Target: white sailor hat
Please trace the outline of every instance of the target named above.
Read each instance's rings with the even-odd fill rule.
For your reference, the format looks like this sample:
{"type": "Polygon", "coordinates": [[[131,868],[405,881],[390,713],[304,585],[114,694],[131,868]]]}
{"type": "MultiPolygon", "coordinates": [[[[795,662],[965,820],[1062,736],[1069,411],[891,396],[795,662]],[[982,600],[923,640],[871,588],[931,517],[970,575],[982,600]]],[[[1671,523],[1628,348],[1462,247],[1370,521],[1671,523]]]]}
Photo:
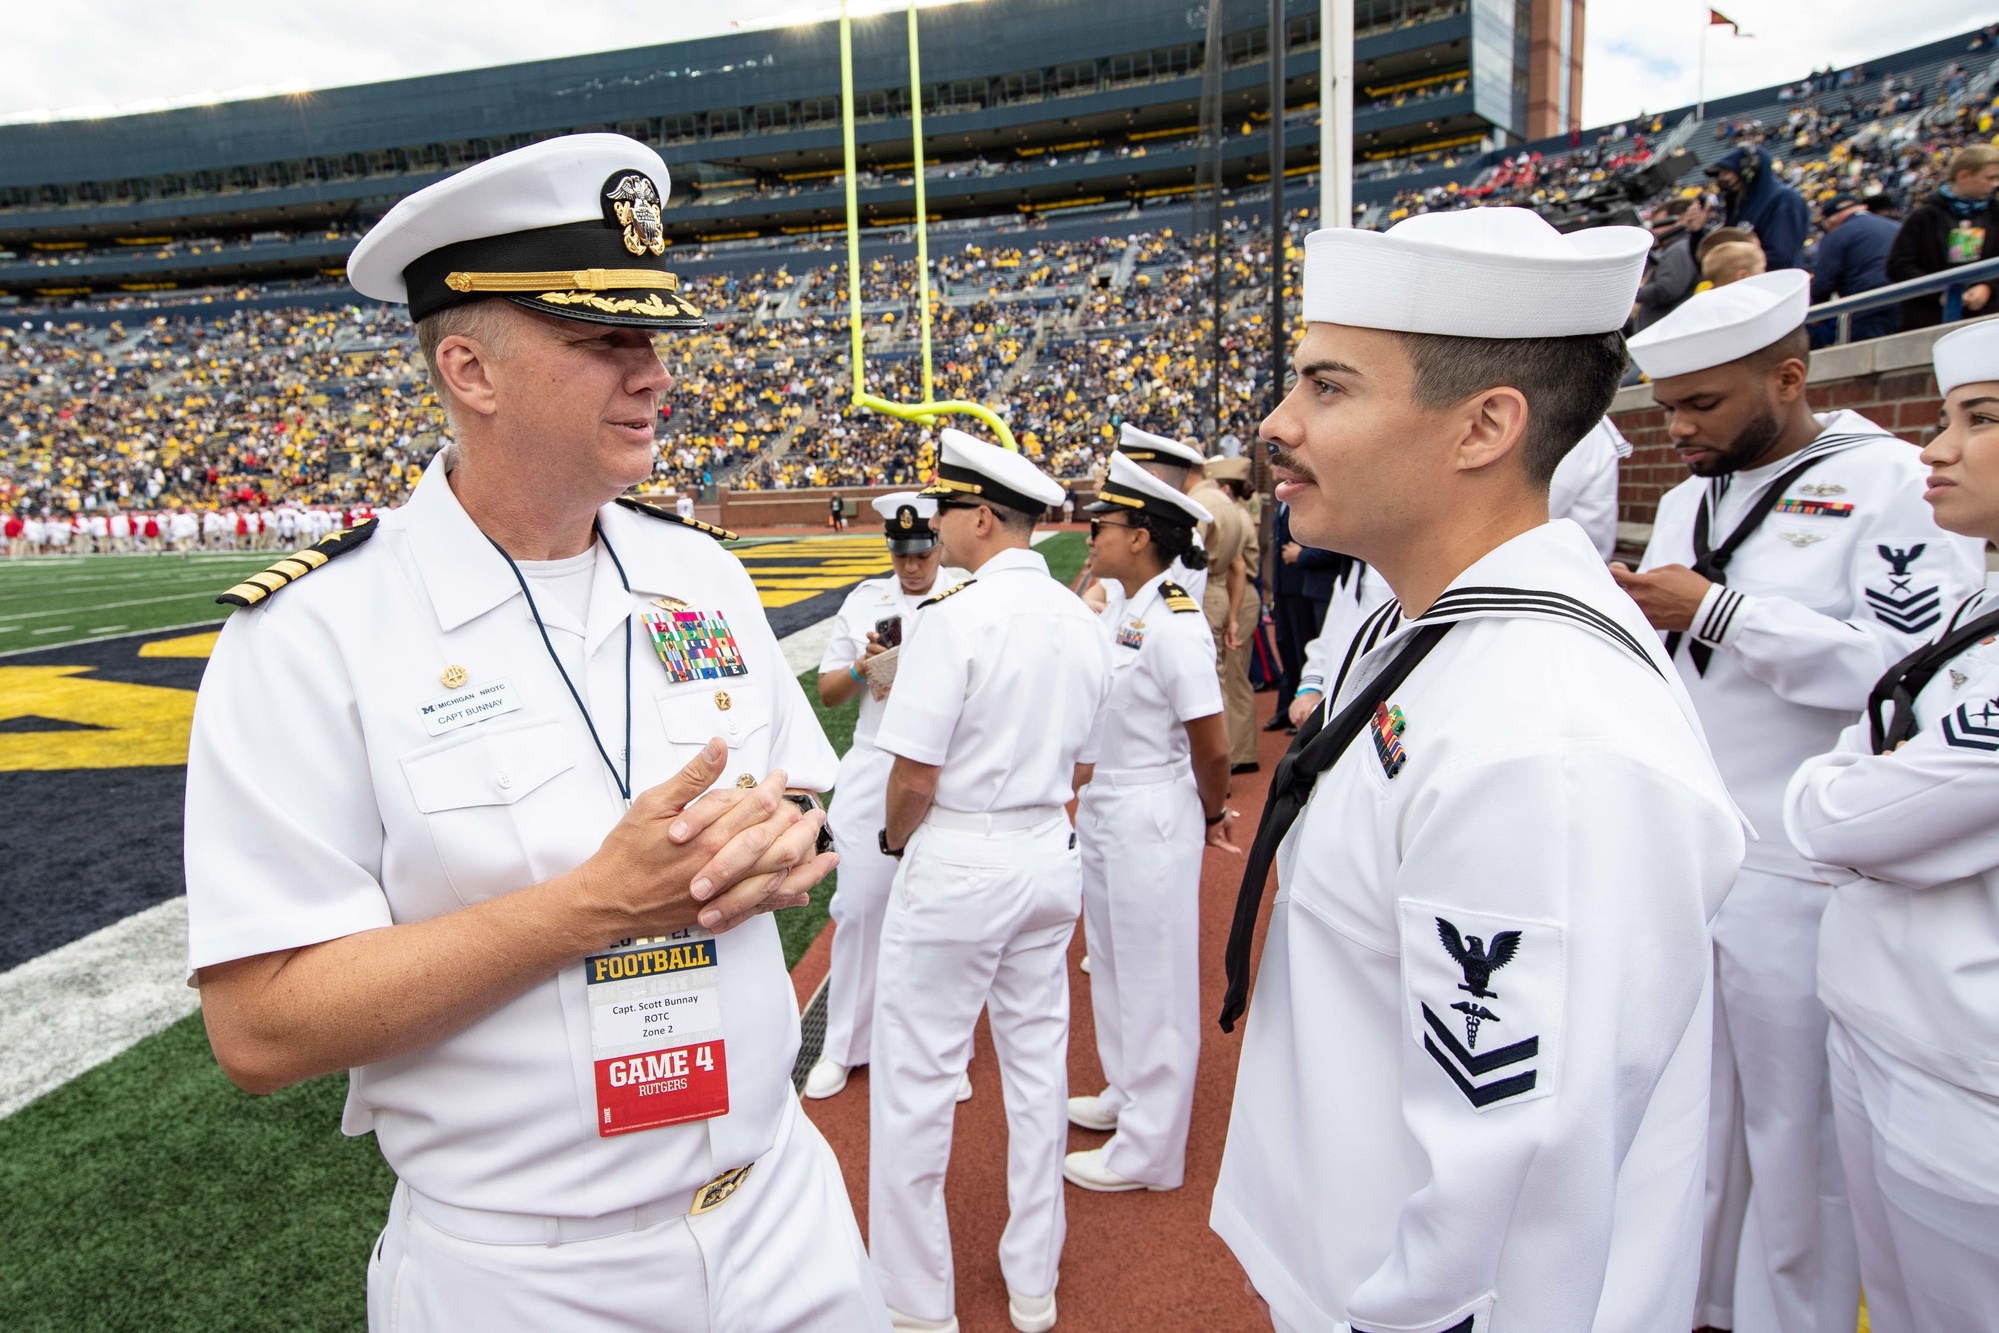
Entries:
{"type": "Polygon", "coordinates": [[[490,158],[402,199],[363,238],[348,258],[348,280],[363,295],[387,302],[407,302],[413,321],[458,304],[498,296],[543,314],[586,322],[656,328],[705,328],[700,312],[680,294],[677,277],[666,270],[662,211],[671,184],[666,166],[653,148],[620,134],[591,133],[554,138],[490,158]]]}
{"type": "Polygon", "coordinates": [[[1118,509],[1129,509],[1191,526],[1211,521],[1213,516],[1206,508],[1148,472],[1122,453],[1114,453],[1110,459],[1108,472],[1095,500],[1085,507],[1088,512],[1103,513],[1118,509]]]}
{"type": "Polygon", "coordinates": [[[1404,332],[1495,339],[1519,339],[1584,335],[1619,330],[1628,318],[1654,238],[1642,228],[1612,225],[1562,235],[1531,209],[1492,206],[1409,216],[1383,233],[1347,228],[1317,230],[1306,237],[1302,303],[1305,320],[1404,332]]]}
{"type": "Polygon", "coordinates": [[[1654,382],[1731,363],[1771,345],[1803,324],[1809,306],[1811,274],[1801,269],[1782,269],[1756,275],[1693,295],[1679,307],[1629,340],[1629,352],[1640,369],[1654,382]]]}
{"type": "Polygon", "coordinates": [[[912,554],[930,549],[938,540],[930,522],[937,509],[937,501],[913,491],[902,491],[875,497],[870,504],[884,520],[884,530],[889,549],[894,554],[912,554]]]}
{"type": "Polygon", "coordinates": [[[1147,432],[1125,422],[1120,426],[1120,439],[1115,451],[1139,462],[1159,462],[1199,469],[1207,459],[1199,450],[1179,441],[1147,432]]]}
{"type": "Polygon", "coordinates": [[[1933,346],[1933,364],[1940,394],[1946,395],[1962,384],[1988,381],[1999,382],[1999,319],[1986,319],[1954,330],[1941,337],[1933,346]]]}
{"type": "Polygon", "coordinates": [[[997,505],[1038,516],[1045,508],[1061,505],[1066,493],[1060,484],[1045,475],[1023,455],[977,439],[957,429],[946,427],[940,433],[938,464],[934,479],[919,494],[948,503],[954,500],[997,505]]]}

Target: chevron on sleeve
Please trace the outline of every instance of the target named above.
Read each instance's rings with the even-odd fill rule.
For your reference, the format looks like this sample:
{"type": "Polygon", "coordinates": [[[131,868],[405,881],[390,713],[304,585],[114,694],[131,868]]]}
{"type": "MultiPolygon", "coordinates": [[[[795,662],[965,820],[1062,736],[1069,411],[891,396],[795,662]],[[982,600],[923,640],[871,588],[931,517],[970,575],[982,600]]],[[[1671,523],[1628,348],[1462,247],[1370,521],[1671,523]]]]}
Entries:
{"type": "Polygon", "coordinates": [[[1954,713],[1944,716],[1942,727],[1945,743],[1953,747],[1999,753],[1999,698],[1985,702],[1975,711],[1968,703],[1959,706],[1954,713]]]}
{"type": "Polygon", "coordinates": [[[1865,589],[1868,606],[1878,621],[1903,633],[1918,633],[1937,625],[1941,618],[1940,588],[1936,586],[1901,593],[1881,591],[1871,587],[1865,589]]]}

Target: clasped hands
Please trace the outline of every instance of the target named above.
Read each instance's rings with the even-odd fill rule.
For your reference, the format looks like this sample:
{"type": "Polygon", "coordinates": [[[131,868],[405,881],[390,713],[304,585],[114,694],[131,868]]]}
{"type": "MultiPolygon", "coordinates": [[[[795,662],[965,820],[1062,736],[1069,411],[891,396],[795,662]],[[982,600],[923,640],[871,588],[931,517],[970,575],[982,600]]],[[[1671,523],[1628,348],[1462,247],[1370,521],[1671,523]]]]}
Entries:
{"type": "Polygon", "coordinates": [[[595,853],[571,874],[585,906],[602,916],[612,938],[659,936],[696,926],[720,933],[759,913],[807,903],[809,890],[838,864],[838,855],[813,850],[826,816],[823,810],[805,812],[786,798],[786,773],[776,769],[754,787],[713,787],[726,765],[727,747],[716,737],[676,775],[638,795],[595,853]]]}

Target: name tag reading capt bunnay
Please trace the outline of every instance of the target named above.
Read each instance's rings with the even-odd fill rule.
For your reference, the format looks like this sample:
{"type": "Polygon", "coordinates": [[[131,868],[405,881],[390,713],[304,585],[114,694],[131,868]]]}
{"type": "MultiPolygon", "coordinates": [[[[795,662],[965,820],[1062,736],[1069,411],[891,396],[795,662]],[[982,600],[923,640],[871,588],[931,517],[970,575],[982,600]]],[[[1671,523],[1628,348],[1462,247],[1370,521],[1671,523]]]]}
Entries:
{"type": "Polygon", "coordinates": [[[591,1021],[598,1133],[605,1137],[723,1115],[729,1106],[716,939],[693,937],[639,939],[583,961],[591,1021]]]}
{"type": "Polygon", "coordinates": [[[502,679],[462,687],[417,705],[428,736],[435,736],[492,717],[518,710],[521,706],[508,681],[502,679]]]}

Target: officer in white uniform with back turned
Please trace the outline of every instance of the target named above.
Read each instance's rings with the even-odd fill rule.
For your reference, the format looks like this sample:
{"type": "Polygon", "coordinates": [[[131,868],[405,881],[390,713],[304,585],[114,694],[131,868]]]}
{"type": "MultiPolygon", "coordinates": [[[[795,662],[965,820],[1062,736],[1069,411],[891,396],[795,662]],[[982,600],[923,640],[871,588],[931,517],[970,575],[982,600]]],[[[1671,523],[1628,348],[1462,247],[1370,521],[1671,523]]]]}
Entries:
{"type": "Polygon", "coordinates": [[[346,1068],[346,1133],[372,1133],[399,1181],[367,1273],[373,1330],[879,1330],[888,1327],[837,1164],[788,1082],[800,1039],[796,1005],[770,908],[796,903],[834,864],[809,794],[832,783],[835,758],[766,621],[750,578],[709,528],[619,497],[651,473],[659,399],[672,385],[651,344],[656,330],[703,326],[663,266],[658,211],[669,177],[656,152],[620,135],[555,138],[484,162],[400,201],[354,251],[348,273],[364,295],[407,304],[456,441],[435,457],[406,505],[332,536],[239,585],[197,701],[188,771],[186,846],[190,955],[214,1052],[231,1078],[256,1093],[346,1068]]]}
{"type": "Polygon", "coordinates": [[[1081,905],[1077,841],[1064,810],[1097,759],[1112,668],[1110,636],[1078,598],[1053,579],[1030,543],[1037,516],[1062,500],[1062,489],[1022,456],[948,428],[941,432],[938,468],[931,486],[945,561],[972,571],[971,578],[927,600],[906,628],[898,672],[875,742],[893,756],[880,846],[903,861],[882,930],[870,1078],[870,1248],[884,1295],[898,1329],[956,1330],[952,1250],[944,1194],[956,1098],[981,1007],[987,1010],[1008,1116],[1008,1221],[998,1249],[1013,1325],[1031,1332],[1055,1325],[1055,1289],[1065,1230],[1061,1168],[1067,1134],[1068,946],[1081,905]]]}
{"type": "Polygon", "coordinates": [[[1699,294],[1631,340],[1632,355],[1651,379],[1674,443],[1694,474],[1662,498],[1640,573],[1613,569],[1667,641],[1732,793],[1760,835],[1715,926],[1717,993],[1708,1208],[1702,1306],[1696,1323],[1751,1333],[1852,1333],[1859,1280],[1826,1083],[1826,1014],[1815,992],[1819,921],[1830,893],[1782,836],[1781,794],[1800,762],[1832,747],[1881,674],[1920,643],[1983,578],[1977,545],[1940,530],[1922,499],[1922,467],[1915,449],[1851,410],[1815,416],[1807,399],[1809,274],[1783,269],[1699,294]]]}
{"type": "Polygon", "coordinates": [[[833,708],[860,699],[851,747],[841,761],[835,784],[836,800],[828,818],[841,866],[830,908],[834,928],[828,977],[825,1037],[821,1057],[810,1070],[803,1092],[807,1098],[829,1098],[845,1088],[850,1068],[868,1063],[880,928],[898,862],[882,853],[876,840],[883,824],[886,781],[892,758],[874,743],[888,694],[868,681],[868,663],[894,649],[919,604],[933,593],[965,579],[964,571],[943,568],[933,527],[936,501],[908,490],[876,497],[871,503],[882,519],[893,570],[889,576],[861,581],[844,600],[821,660],[817,685],[822,703],[833,708]]]}
{"type": "Polygon", "coordinates": [[[1170,577],[1171,563],[1190,546],[1196,524],[1210,520],[1208,510],[1116,453],[1090,511],[1092,561],[1102,578],[1117,582],[1124,595],[1104,617],[1117,647],[1102,749],[1077,811],[1097,1048],[1107,1081],[1102,1093],[1069,1098],[1069,1120],[1084,1129],[1114,1132],[1108,1143],[1068,1154],[1063,1171],[1069,1182],[1094,1191],[1169,1190],[1181,1186],[1200,1044],[1199,899],[1204,842],[1239,853],[1228,837],[1229,745],[1211,635],[1199,604],[1170,577]]]}
{"type": "Polygon", "coordinates": [[[1657,1333],[1689,1327],[1697,1269],[1709,1033],[1708,923],[1741,858],[1742,829],[1659,643],[1576,524],[1546,519],[1548,478],[1608,406],[1626,365],[1620,333],[1651,239],[1637,228],[1598,228],[1564,237],[1526,209],[1490,208],[1414,216],[1384,233],[1329,229],[1307,237],[1296,385],[1262,426],[1297,540],[1363,558],[1399,594],[1366,625],[1325,708],[1311,716],[1274,777],[1230,933],[1225,1027],[1243,1011],[1258,904],[1273,860],[1279,876],[1211,1219],[1283,1330],[1353,1333],[1657,1333]],[[1452,273],[1452,300],[1434,300],[1435,272],[1452,273]]]}
{"type": "MultiPolygon", "coordinates": [[[[1807,761],[1788,784],[1784,816],[1791,842],[1834,889],[1821,926],[1817,986],[1830,1015],[1831,1093],[1871,1326],[1878,1333],[1945,1333],[1991,1327],[1999,1304],[1999,918],[1999,602],[1983,590],[1947,617],[1933,640],[1892,668],[1872,690],[1867,715],[1843,734],[1836,751],[1807,761]]],[[[1944,335],[1932,349],[1945,426],[1921,454],[1932,470],[1926,498],[1946,529],[1987,541],[1999,539],[1999,322],[1983,321],[1944,335]]]]}

